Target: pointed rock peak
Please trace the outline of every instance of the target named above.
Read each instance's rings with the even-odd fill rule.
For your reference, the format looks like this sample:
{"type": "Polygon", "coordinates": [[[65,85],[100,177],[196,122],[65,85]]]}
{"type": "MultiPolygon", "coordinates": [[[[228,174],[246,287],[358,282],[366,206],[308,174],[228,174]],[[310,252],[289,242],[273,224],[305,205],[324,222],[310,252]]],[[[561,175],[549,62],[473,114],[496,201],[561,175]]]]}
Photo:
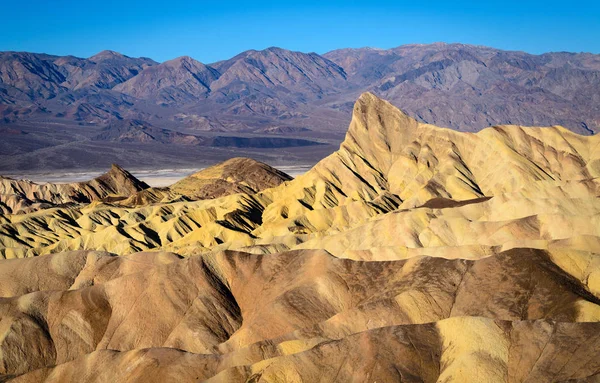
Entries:
{"type": "Polygon", "coordinates": [[[205,65],[200,62],[196,60],[189,56],[181,56],[171,60],[165,61],[164,64],[171,65],[181,65],[185,64],[200,65],[205,65]]]}
{"type": "Polygon", "coordinates": [[[123,168],[117,164],[113,163],[110,170],[105,174],[113,178],[118,177],[123,177],[126,179],[131,179],[140,182],[140,181],[136,179],[133,175],[123,168]]]}
{"type": "Polygon", "coordinates": [[[374,93],[367,91],[365,92],[364,92],[359,96],[358,101],[368,102],[372,102],[385,103],[389,104],[389,102],[377,96],[374,93]]]}
{"type": "Polygon", "coordinates": [[[387,101],[380,98],[370,92],[363,92],[354,105],[353,117],[363,118],[367,115],[378,115],[382,113],[392,115],[399,115],[417,122],[405,113],[387,101]]]}
{"type": "Polygon", "coordinates": [[[386,101],[382,99],[370,92],[363,92],[359,97],[359,98],[357,102],[363,101],[361,102],[384,102],[386,101]]]}
{"type": "Polygon", "coordinates": [[[346,137],[341,146],[342,149],[352,153],[358,153],[376,168],[385,173],[391,165],[393,154],[399,152],[412,141],[415,132],[421,124],[401,111],[393,105],[369,92],[365,92],[359,97],[354,106],[352,118],[346,137]]]}
{"type": "Polygon", "coordinates": [[[110,172],[122,173],[123,174],[128,174],[128,172],[120,166],[118,164],[114,163],[110,165],[112,166],[111,167],[110,172]]]}
{"type": "Polygon", "coordinates": [[[89,59],[93,61],[105,60],[110,59],[117,58],[121,58],[128,57],[120,53],[110,50],[104,50],[90,57],[89,59]]]}
{"type": "Polygon", "coordinates": [[[121,194],[125,194],[146,189],[150,187],[146,183],[138,179],[126,170],[117,164],[113,163],[110,170],[108,172],[97,178],[95,180],[102,184],[105,184],[121,194]]]}

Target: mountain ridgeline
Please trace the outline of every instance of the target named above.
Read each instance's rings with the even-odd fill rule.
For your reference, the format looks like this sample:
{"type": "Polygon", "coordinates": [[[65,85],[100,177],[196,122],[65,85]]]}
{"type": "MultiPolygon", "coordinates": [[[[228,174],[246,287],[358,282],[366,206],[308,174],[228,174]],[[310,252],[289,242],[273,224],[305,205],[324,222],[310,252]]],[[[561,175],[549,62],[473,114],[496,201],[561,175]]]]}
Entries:
{"type": "MultiPolygon", "coordinates": [[[[370,91],[389,100],[420,121],[462,130],[477,130],[489,125],[510,124],[546,126],[561,125],[580,133],[591,133],[600,129],[600,56],[591,54],[551,53],[536,55],[468,45],[440,44],[408,45],[387,50],[367,48],[337,50],[323,54],[294,52],[278,48],[244,52],[228,60],[207,65],[186,56],[160,63],[147,58],[131,58],[112,51],[104,51],[87,59],[18,52],[0,52],[0,94],[4,122],[42,117],[46,119],[59,116],[67,120],[102,123],[115,119],[135,117],[149,122],[167,120],[179,112],[192,115],[196,113],[224,129],[222,119],[234,130],[250,130],[272,124],[303,125],[302,120],[321,113],[349,112],[355,98],[364,91],[370,91]],[[169,106],[169,113],[148,110],[151,105],[169,106]],[[235,123],[235,116],[244,117],[249,121],[235,123]]],[[[330,129],[343,131],[346,122],[332,123],[330,129]]]]}
{"type": "MultiPolygon", "coordinates": [[[[51,167],[59,169],[111,164],[104,142],[120,142],[115,151],[130,150],[133,144],[152,145],[153,158],[168,166],[179,161],[168,154],[164,144],[189,146],[255,148],[254,154],[273,161],[279,157],[270,148],[294,147],[289,154],[300,161],[312,163],[333,151],[342,138],[354,100],[364,91],[383,97],[419,121],[464,131],[476,131],[489,126],[502,124],[546,126],[560,125],[580,134],[592,134],[600,130],[600,56],[586,53],[550,53],[535,55],[470,45],[437,43],[428,45],[407,45],[387,50],[367,48],[337,50],[323,54],[295,52],[278,48],[246,51],[228,60],[205,64],[186,56],[160,63],[147,58],[133,58],[107,50],[86,59],[20,52],[0,52],[0,170],[51,167]],[[297,148],[319,143],[328,145],[311,151],[297,148]],[[288,141],[266,140],[274,135],[292,140],[288,141]],[[212,140],[215,134],[234,138],[212,140]],[[61,148],[64,144],[73,149],[65,153],[61,148]],[[123,129],[130,131],[120,139],[123,129]]],[[[139,165],[135,159],[124,159],[126,167],[139,165]]]]}

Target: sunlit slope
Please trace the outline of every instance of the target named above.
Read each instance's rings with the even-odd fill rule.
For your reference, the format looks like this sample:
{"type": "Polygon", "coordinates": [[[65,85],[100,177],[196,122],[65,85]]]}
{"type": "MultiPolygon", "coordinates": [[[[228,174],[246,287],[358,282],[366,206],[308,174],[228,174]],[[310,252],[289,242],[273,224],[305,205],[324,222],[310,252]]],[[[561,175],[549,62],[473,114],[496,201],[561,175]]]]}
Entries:
{"type": "Polygon", "coordinates": [[[17,180],[0,176],[0,214],[12,214],[32,212],[57,205],[85,203],[106,198],[124,197],[148,188],[147,184],[137,179],[128,172],[114,163],[108,172],[96,178],[89,181],[64,184],[38,184],[28,180],[17,180]]]}
{"type": "Polygon", "coordinates": [[[288,175],[264,163],[247,158],[233,158],[216,165],[202,170],[187,177],[177,182],[169,188],[173,192],[194,199],[209,199],[237,193],[244,193],[253,194],[264,189],[277,186],[286,181],[293,179],[288,175]]]}
{"type": "Polygon", "coordinates": [[[288,180],[269,167],[244,159],[233,159],[234,166],[219,165],[168,189],[147,189],[118,200],[48,208],[29,213],[0,215],[0,253],[5,259],[0,261],[0,379],[22,382],[115,381],[303,382],[322,381],[511,382],[596,382],[600,374],[600,196],[598,138],[579,136],[559,127],[533,128],[510,126],[488,128],[476,134],[458,132],[419,123],[372,94],[363,94],[355,104],[351,125],[340,149],[294,180],[288,180]],[[248,165],[262,175],[248,179],[234,172],[248,165]],[[269,181],[278,186],[262,190],[269,181]]]}
{"type": "MultiPolygon", "coordinates": [[[[191,178],[188,184],[174,185],[167,198],[159,191],[140,192],[138,197],[115,203],[95,203],[91,205],[48,209],[29,214],[0,216],[0,252],[6,258],[37,255],[69,250],[87,249],[112,251],[122,254],[158,248],[190,254],[219,249],[243,249],[254,252],[276,252],[297,246],[318,248],[337,239],[322,237],[346,232],[364,225],[383,227],[386,220],[408,219],[406,236],[391,235],[389,230],[375,230],[353,238],[354,243],[361,238],[370,247],[398,245],[410,248],[468,245],[498,246],[510,239],[517,247],[519,239],[550,241],[578,235],[598,235],[596,222],[598,186],[597,177],[600,167],[597,136],[580,136],[560,127],[530,128],[515,126],[491,127],[476,134],[459,132],[419,123],[388,103],[366,92],[356,103],[348,133],[339,150],[296,179],[255,194],[232,194],[215,199],[190,202],[176,198],[176,192],[189,195],[207,186],[213,192],[221,187],[210,182],[224,172],[221,168],[212,175],[191,178]],[[507,225],[528,233],[508,238],[492,234],[507,225]],[[431,223],[443,226],[444,235],[433,235],[431,223]],[[459,208],[452,201],[468,201],[469,205],[459,208]],[[529,220],[541,227],[537,231],[529,228],[529,220]],[[561,222],[548,231],[544,223],[561,222]],[[410,210],[422,206],[427,208],[410,210]]],[[[255,192],[251,185],[237,183],[232,167],[223,182],[228,192],[242,191],[255,192]]],[[[278,184],[283,179],[274,175],[278,184]]]]}

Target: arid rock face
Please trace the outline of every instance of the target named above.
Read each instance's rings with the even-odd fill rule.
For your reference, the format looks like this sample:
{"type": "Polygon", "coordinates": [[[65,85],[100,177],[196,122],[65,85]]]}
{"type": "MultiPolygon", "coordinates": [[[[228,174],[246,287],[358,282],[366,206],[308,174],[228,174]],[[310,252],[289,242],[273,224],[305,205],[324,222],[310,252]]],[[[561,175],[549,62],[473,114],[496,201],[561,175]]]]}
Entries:
{"type": "Polygon", "coordinates": [[[262,164],[246,159],[235,159],[205,170],[161,193],[206,189],[206,184],[221,179],[233,193],[210,199],[163,199],[155,188],[138,192],[139,200],[104,201],[45,209],[32,213],[0,216],[0,302],[0,373],[3,379],[18,382],[113,381],[305,382],[322,381],[391,382],[596,382],[600,373],[600,201],[600,149],[598,136],[580,136],[561,127],[498,126],[475,133],[463,133],[420,123],[368,92],[356,101],[349,130],[339,150],[293,181],[262,164]]]}
{"type": "Polygon", "coordinates": [[[198,172],[179,181],[170,187],[170,190],[178,194],[194,199],[209,199],[237,193],[253,194],[259,191],[277,186],[286,181],[293,180],[290,176],[266,164],[247,158],[234,158],[198,172]]]}
{"type": "Polygon", "coordinates": [[[105,198],[126,197],[134,193],[150,187],[143,182],[138,180],[128,172],[117,165],[114,164],[108,172],[90,181],[67,184],[38,184],[25,180],[16,180],[0,176],[0,213],[19,213],[28,212],[63,204],[87,203],[105,198]]]}

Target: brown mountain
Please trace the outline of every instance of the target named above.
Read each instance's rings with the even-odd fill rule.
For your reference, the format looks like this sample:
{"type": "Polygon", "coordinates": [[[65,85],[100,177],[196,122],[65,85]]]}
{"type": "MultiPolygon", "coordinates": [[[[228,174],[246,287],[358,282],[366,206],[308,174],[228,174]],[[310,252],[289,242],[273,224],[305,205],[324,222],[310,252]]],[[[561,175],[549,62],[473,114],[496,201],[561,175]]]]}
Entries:
{"type": "Polygon", "coordinates": [[[533,55],[522,52],[508,52],[490,48],[458,44],[432,44],[428,45],[408,45],[388,50],[368,49],[345,49],[329,52],[325,56],[345,68],[350,82],[363,89],[367,89],[401,107],[412,116],[422,121],[463,130],[472,130],[473,126],[485,126],[497,124],[562,125],[581,133],[596,132],[600,126],[598,103],[600,95],[595,91],[600,85],[600,57],[591,54],[553,53],[533,55]]]}
{"type": "Polygon", "coordinates": [[[254,194],[260,191],[277,186],[286,181],[293,180],[290,176],[264,163],[247,158],[233,158],[226,161],[202,170],[187,177],[177,182],[169,188],[171,191],[183,196],[193,199],[208,199],[215,198],[236,193],[254,194]]]}
{"type": "Polygon", "coordinates": [[[72,56],[60,57],[56,56],[18,52],[0,52],[0,92],[3,104],[0,108],[5,110],[4,122],[9,124],[31,121],[35,127],[52,119],[58,119],[52,122],[58,126],[68,125],[74,122],[85,122],[102,125],[115,118],[138,113],[130,109],[133,105],[129,96],[109,90],[116,85],[133,77],[148,67],[157,64],[153,60],[145,58],[131,58],[112,51],[104,51],[88,59],[77,58],[72,56]]]}
{"type": "Polygon", "coordinates": [[[309,118],[308,105],[328,95],[337,94],[346,84],[346,76],[343,69],[332,62],[314,53],[309,54],[272,47],[261,51],[247,51],[228,60],[211,65],[222,74],[211,86],[212,91],[209,102],[216,103],[215,107],[222,110],[220,113],[223,117],[251,119],[250,127],[254,128],[260,124],[264,126],[265,119],[276,121],[300,120],[309,118]]]}
{"type": "Polygon", "coordinates": [[[62,84],[66,79],[66,74],[56,65],[52,62],[58,57],[22,52],[1,52],[0,57],[0,91],[9,97],[8,103],[14,103],[18,100],[25,100],[29,101],[49,99],[55,96],[62,91],[68,90],[62,84]]]}
{"type": "Polygon", "coordinates": [[[87,59],[68,56],[63,57],[22,52],[0,52],[0,82],[3,86],[10,87],[28,96],[30,100],[46,99],[54,97],[61,93],[88,87],[108,89],[133,77],[145,69],[157,63],[147,58],[131,58],[113,51],[104,51],[87,59]]]}
{"type": "Polygon", "coordinates": [[[69,89],[74,90],[89,87],[105,89],[110,89],[121,83],[122,83],[135,76],[150,66],[157,65],[156,61],[146,58],[131,58],[116,52],[110,51],[103,51],[87,59],[82,59],[70,56],[59,58],[53,62],[62,69],[67,71],[67,77],[63,85],[69,89]]]}
{"type": "Polygon", "coordinates": [[[307,98],[319,97],[335,92],[336,88],[345,85],[346,75],[342,68],[330,61],[315,53],[308,53],[294,52],[276,47],[272,47],[261,51],[247,51],[231,59],[213,64],[213,66],[223,75],[210,87],[215,91],[226,93],[243,86],[250,88],[257,87],[286,92],[296,92],[307,98]]]}

